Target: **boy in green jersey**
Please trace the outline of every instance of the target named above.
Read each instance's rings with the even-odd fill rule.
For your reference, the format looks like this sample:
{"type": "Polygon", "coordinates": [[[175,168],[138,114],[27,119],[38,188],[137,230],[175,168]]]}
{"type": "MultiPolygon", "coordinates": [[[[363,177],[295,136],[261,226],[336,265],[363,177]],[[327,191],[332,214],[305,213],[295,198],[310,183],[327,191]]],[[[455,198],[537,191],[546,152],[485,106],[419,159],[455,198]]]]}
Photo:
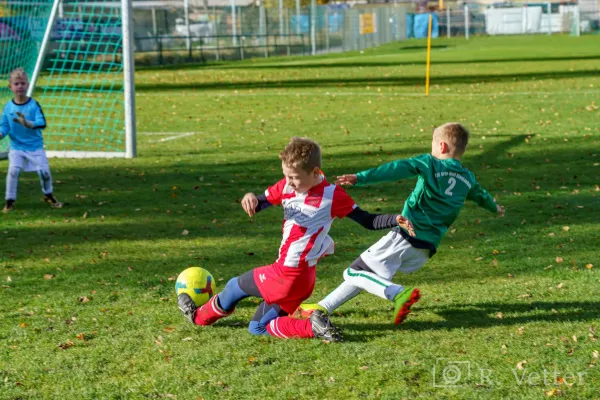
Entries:
{"type": "Polygon", "coordinates": [[[399,227],[395,228],[359,256],[344,272],[344,282],[324,299],[317,304],[303,304],[296,310],[296,315],[309,316],[315,309],[331,312],[364,290],[395,303],[394,323],[399,324],[406,318],[412,305],[420,299],[419,289],[395,284],[390,280],[398,270],[407,273],[416,272],[435,252],[445,234],[458,215],[466,200],[474,201],[478,205],[492,212],[504,215],[504,208],[496,204],[492,196],[478,184],[473,173],[461,165],[460,159],[465,151],[469,136],[468,130],[458,123],[448,123],[434,129],[431,154],[424,154],[404,160],[398,160],[355,174],[349,174],[338,177],[336,184],[361,186],[382,182],[393,182],[406,178],[417,177],[416,186],[405,204],[402,215],[413,223],[414,231],[410,233],[399,227]]]}

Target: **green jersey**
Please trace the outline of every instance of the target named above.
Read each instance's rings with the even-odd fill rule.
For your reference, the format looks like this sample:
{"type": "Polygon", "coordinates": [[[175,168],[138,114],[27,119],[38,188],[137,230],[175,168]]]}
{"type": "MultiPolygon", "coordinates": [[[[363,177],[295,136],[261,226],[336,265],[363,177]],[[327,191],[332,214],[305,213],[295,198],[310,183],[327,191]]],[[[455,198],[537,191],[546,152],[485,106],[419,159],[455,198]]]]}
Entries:
{"type": "Polygon", "coordinates": [[[430,154],[423,154],[409,159],[392,161],[375,168],[357,173],[357,186],[361,186],[381,182],[395,181],[406,178],[418,177],[415,188],[406,201],[402,214],[413,223],[417,239],[430,243],[437,247],[450,226],[456,219],[466,199],[471,200],[480,206],[492,212],[497,212],[497,207],[493,197],[478,184],[472,172],[467,169],[457,160],[452,158],[441,160],[430,154]]]}

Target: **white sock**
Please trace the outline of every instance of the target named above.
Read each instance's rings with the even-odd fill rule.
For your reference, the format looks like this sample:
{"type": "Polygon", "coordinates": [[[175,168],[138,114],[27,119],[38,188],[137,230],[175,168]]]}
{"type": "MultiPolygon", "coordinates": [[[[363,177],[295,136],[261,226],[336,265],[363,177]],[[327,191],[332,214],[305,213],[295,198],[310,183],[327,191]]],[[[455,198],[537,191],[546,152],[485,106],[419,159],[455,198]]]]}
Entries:
{"type": "Polygon", "coordinates": [[[354,286],[365,290],[381,298],[389,300],[393,300],[396,295],[404,290],[403,286],[395,284],[389,280],[385,279],[374,273],[361,270],[355,270],[348,267],[344,272],[344,277],[345,281],[354,286]]]}
{"type": "Polygon", "coordinates": [[[6,181],[6,193],[5,200],[16,200],[17,196],[17,190],[19,175],[22,168],[16,167],[11,166],[8,170],[6,181]]]}
{"type": "Polygon", "coordinates": [[[354,286],[349,283],[345,281],[341,284],[321,301],[318,304],[323,307],[327,310],[329,314],[340,306],[356,296],[362,291],[362,289],[354,286]]]}

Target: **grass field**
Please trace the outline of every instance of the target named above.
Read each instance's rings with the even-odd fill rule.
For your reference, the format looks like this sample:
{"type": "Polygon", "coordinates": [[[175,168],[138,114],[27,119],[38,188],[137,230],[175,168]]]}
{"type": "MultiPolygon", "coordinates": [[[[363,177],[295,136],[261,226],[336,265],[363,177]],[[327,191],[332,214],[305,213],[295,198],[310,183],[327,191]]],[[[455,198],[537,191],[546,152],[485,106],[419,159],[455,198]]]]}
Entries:
{"type": "MultiPolygon", "coordinates": [[[[600,314],[599,204],[600,186],[600,79],[598,37],[534,36],[434,41],[431,96],[424,97],[424,41],[409,41],[355,53],[319,57],[260,60],[208,66],[145,70],[136,72],[139,158],[131,160],[51,160],[56,196],[69,205],[61,210],[49,210],[41,202],[36,174],[22,175],[16,212],[0,216],[0,399],[232,399],[479,398],[483,399],[598,398],[600,314]],[[324,146],[324,171],[330,178],[429,151],[432,127],[447,121],[461,121],[473,132],[464,163],[507,210],[502,219],[468,203],[435,255],[419,273],[396,277],[396,282],[419,287],[424,295],[404,324],[392,326],[392,304],[364,293],[340,308],[331,319],[345,331],[345,344],[324,344],[317,340],[284,340],[252,336],[245,330],[258,301],[244,300],[233,316],[205,330],[184,323],[175,303],[174,278],[185,267],[200,264],[212,272],[221,288],[229,278],[275,259],[281,235],[281,209],[270,209],[249,220],[238,203],[245,191],[259,192],[282,177],[277,154],[292,135],[309,136],[324,146]]],[[[384,233],[366,231],[352,221],[340,220],[330,230],[338,252],[320,263],[313,300],[319,300],[342,281],[342,269],[384,233]]],[[[348,189],[363,209],[385,212],[399,212],[415,181],[348,189]]],[[[5,176],[8,162],[0,161],[0,175],[5,176]]]]}

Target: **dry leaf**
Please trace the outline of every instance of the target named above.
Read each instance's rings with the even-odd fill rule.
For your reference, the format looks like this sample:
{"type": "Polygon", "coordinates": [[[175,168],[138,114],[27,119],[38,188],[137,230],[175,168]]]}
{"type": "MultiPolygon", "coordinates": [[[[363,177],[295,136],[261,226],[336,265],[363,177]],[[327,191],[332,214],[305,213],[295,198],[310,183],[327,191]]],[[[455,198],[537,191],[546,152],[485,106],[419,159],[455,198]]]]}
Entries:
{"type": "Polygon", "coordinates": [[[507,354],[507,347],[506,345],[502,345],[501,348],[502,355],[503,354],[507,354]]]}
{"type": "Polygon", "coordinates": [[[499,251],[494,249],[492,252],[492,255],[498,255],[500,252],[499,251]]]}
{"type": "Polygon", "coordinates": [[[570,228],[568,227],[570,226],[563,226],[562,229],[564,232],[568,232],[570,228]]]}
{"type": "Polygon", "coordinates": [[[499,319],[503,319],[503,314],[502,312],[498,312],[496,315],[497,318],[499,319]]]}
{"type": "Polygon", "coordinates": [[[562,283],[563,282],[559,283],[556,287],[559,289],[560,289],[565,285],[562,283]]]}
{"type": "Polygon", "coordinates": [[[526,367],[524,367],[527,362],[528,361],[524,360],[520,362],[516,365],[516,366],[517,369],[521,370],[525,368],[526,367]]]}
{"type": "Polygon", "coordinates": [[[517,297],[519,298],[531,298],[532,296],[531,294],[525,293],[526,294],[522,294],[517,297]]]}
{"type": "Polygon", "coordinates": [[[63,350],[65,350],[73,346],[74,345],[72,341],[68,340],[64,343],[58,344],[58,347],[62,349],[63,350]]]}
{"type": "Polygon", "coordinates": [[[329,382],[334,383],[335,382],[335,378],[332,376],[331,378],[330,376],[329,382]]]}
{"type": "Polygon", "coordinates": [[[54,274],[45,274],[44,277],[45,280],[49,280],[53,279],[56,275],[54,274]]]}
{"type": "Polygon", "coordinates": [[[185,236],[189,234],[189,231],[187,230],[183,230],[181,233],[182,236],[185,236]]]}
{"type": "Polygon", "coordinates": [[[20,328],[24,328],[28,326],[29,325],[23,322],[22,322],[19,324],[20,328]]]}
{"type": "Polygon", "coordinates": [[[361,370],[366,370],[370,368],[367,366],[362,366],[358,368],[361,370]]]}
{"type": "Polygon", "coordinates": [[[592,354],[593,356],[593,358],[598,359],[600,355],[600,353],[596,350],[594,350],[592,354]]]}
{"type": "Polygon", "coordinates": [[[483,257],[479,257],[474,260],[478,261],[483,260],[483,257]]]}
{"type": "Polygon", "coordinates": [[[193,340],[192,337],[185,337],[187,338],[183,338],[182,341],[189,341],[193,340]]]}
{"type": "Polygon", "coordinates": [[[79,339],[83,341],[85,341],[85,337],[84,333],[80,333],[76,335],[75,338],[79,339]]]}
{"type": "Polygon", "coordinates": [[[172,333],[171,332],[175,331],[175,328],[171,326],[167,326],[162,330],[168,333],[172,333]]]}
{"type": "Polygon", "coordinates": [[[519,327],[518,330],[518,334],[521,335],[524,333],[525,328],[523,327],[519,327]]]}
{"type": "Polygon", "coordinates": [[[558,263],[562,263],[564,261],[562,257],[558,257],[558,255],[555,259],[555,262],[558,263]]]}
{"type": "Polygon", "coordinates": [[[6,281],[8,282],[12,282],[12,278],[9,276],[7,276],[7,280],[6,281]]]}
{"type": "Polygon", "coordinates": [[[84,303],[88,302],[92,300],[92,298],[89,298],[85,296],[82,296],[78,298],[78,301],[82,303],[84,303]]]}
{"type": "Polygon", "coordinates": [[[587,269],[591,269],[593,268],[593,264],[589,263],[587,264],[586,264],[585,268],[587,269]]]}

